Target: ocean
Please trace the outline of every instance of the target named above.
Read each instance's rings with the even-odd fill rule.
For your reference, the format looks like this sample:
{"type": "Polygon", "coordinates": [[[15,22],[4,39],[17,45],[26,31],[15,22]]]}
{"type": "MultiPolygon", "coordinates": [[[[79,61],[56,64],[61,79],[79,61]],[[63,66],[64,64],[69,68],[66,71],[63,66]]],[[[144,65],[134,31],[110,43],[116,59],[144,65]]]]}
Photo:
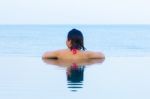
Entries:
{"type": "Polygon", "coordinates": [[[42,55],[44,51],[62,49],[66,48],[66,39],[68,31],[74,28],[78,29],[83,33],[85,46],[87,50],[99,51],[103,52],[106,56],[149,56],[150,54],[150,25],[0,25],[0,55],[3,56],[36,56],[38,57],[42,55]]]}

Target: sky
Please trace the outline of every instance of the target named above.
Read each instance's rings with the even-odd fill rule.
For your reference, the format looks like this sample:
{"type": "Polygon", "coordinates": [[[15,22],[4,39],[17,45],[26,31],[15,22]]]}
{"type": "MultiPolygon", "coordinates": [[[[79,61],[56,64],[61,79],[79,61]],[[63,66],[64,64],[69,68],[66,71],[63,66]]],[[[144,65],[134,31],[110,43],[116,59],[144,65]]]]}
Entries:
{"type": "Polygon", "coordinates": [[[0,24],[150,24],[150,0],[0,0],[0,24]]]}

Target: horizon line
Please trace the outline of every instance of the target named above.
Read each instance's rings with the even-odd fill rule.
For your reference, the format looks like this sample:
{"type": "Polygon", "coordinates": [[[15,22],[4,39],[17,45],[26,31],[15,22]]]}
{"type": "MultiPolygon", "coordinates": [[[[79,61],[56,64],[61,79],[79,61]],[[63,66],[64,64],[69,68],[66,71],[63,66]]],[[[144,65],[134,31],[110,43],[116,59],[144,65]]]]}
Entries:
{"type": "Polygon", "coordinates": [[[128,23],[130,24],[0,24],[0,26],[4,25],[2,26],[6,25],[10,26],[8,25],[42,25],[40,26],[44,25],[43,26],[47,25],[58,26],[66,25],[67,26],[71,25],[72,27],[72,25],[85,26],[100,26],[101,25],[103,26],[107,25],[105,26],[114,25],[150,25],[150,23],[148,24],[134,24],[130,23],[132,24],[128,23]]]}

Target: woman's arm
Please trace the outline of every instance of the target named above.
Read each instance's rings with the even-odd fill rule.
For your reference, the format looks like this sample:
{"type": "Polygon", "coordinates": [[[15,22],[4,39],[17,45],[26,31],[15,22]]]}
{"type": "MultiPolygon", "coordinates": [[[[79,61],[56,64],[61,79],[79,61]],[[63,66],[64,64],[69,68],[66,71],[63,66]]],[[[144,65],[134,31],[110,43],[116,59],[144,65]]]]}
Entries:
{"type": "Polygon", "coordinates": [[[97,52],[87,51],[87,55],[89,59],[104,59],[105,57],[103,53],[99,52],[97,52]]]}
{"type": "Polygon", "coordinates": [[[99,63],[103,63],[104,59],[84,59],[73,61],[75,60],[63,60],[59,59],[61,60],[57,59],[42,59],[44,62],[51,65],[55,65],[63,67],[69,67],[73,65],[74,62],[77,66],[85,66],[99,63]]]}
{"type": "Polygon", "coordinates": [[[50,59],[48,58],[52,59],[56,59],[58,55],[58,51],[49,52],[51,51],[44,53],[42,57],[42,58],[46,59],[50,59]]]}

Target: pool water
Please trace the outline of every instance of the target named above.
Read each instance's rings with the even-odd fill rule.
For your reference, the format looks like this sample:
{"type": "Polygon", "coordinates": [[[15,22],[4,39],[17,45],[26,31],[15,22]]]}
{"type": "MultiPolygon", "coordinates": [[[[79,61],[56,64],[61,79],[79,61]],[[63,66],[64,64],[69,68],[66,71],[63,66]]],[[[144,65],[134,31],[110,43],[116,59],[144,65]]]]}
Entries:
{"type": "Polygon", "coordinates": [[[34,98],[39,99],[43,98],[47,99],[51,98],[56,99],[77,99],[75,98],[82,99],[84,98],[89,99],[93,98],[98,99],[102,98],[105,99],[121,99],[119,98],[126,99],[150,99],[149,91],[150,93],[150,77],[149,79],[150,73],[149,74],[150,66],[150,57],[108,57],[100,63],[101,62],[88,65],[80,66],[79,65],[65,66],[62,62],[63,66],[53,63],[53,61],[49,63],[44,61],[40,58],[30,57],[4,57],[0,59],[0,99],[32,99],[34,98]]]}

